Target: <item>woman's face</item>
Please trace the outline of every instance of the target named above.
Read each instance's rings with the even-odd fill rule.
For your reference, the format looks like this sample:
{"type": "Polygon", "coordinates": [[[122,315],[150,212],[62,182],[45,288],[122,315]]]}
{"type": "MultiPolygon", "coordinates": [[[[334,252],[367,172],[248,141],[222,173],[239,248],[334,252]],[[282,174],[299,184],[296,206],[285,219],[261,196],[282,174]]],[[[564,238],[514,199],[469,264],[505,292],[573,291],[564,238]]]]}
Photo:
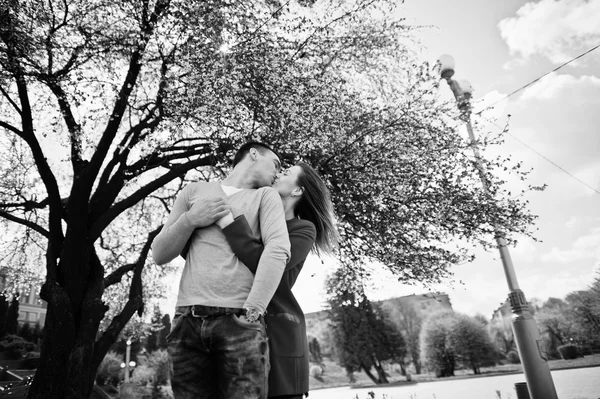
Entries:
{"type": "Polygon", "coordinates": [[[302,172],[302,168],[299,166],[293,166],[293,167],[283,170],[279,173],[275,182],[272,187],[276,189],[282,198],[290,197],[295,190],[299,189],[298,182],[298,177],[302,172]]]}

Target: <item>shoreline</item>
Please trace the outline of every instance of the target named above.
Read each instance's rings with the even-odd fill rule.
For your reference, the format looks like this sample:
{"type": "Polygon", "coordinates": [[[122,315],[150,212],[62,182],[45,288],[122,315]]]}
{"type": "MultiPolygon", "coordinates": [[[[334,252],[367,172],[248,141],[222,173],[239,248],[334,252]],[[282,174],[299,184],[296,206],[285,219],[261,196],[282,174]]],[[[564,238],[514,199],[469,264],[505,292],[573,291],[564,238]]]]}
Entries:
{"type": "MultiPolygon", "coordinates": [[[[411,381],[400,380],[402,381],[394,381],[387,384],[339,384],[335,384],[331,386],[321,387],[317,387],[309,390],[308,392],[326,389],[348,387],[351,389],[378,388],[420,384],[440,382],[454,380],[459,380],[475,378],[482,378],[518,374],[524,374],[523,370],[509,370],[505,371],[496,371],[479,374],[464,374],[450,377],[438,378],[427,378],[422,380],[414,379],[411,381]]],[[[576,365],[560,367],[551,367],[550,372],[554,371],[575,369],[592,368],[596,367],[600,368],[600,364],[589,364],[587,365],[576,365]]]]}

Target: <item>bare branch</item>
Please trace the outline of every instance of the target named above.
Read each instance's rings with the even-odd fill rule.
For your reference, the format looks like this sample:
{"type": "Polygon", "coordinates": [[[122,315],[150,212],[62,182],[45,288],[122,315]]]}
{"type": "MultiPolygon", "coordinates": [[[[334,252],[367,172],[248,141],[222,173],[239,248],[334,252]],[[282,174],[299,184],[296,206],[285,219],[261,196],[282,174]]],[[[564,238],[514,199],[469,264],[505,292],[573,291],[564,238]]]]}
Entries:
{"type": "Polygon", "coordinates": [[[104,279],[104,287],[106,288],[119,282],[120,282],[122,277],[127,273],[135,269],[136,266],[141,263],[145,263],[145,261],[151,248],[151,244],[162,228],[162,225],[156,229],[149,233],[147,240],[139,255],[138,259],[135,263],[124,265],[120,267],[114,271],[104,279]]]}
{"type": "Polygon", "coordinates": [[[0,211],[0,217],[27,227],[37,232],[46,238],[50,238],[50,234],[47,230],[35,223],[25,219],[16,216],[4,211],[0,211]]]}
{"type": "Polygon", "coordinates": [[[19,137],[24,138],[24,134],[22,131],[8,123],[3,121],[0,121],[0,127],[2,127],[18,135],[19,137]]]}
{"type": "Polygon", "coordinates": [[[159,189],[168,183],[184,174],[188,171],[197,167],[213,165],[215,163],[215,159],[213,155],[206,155],[208,156],[198,158],[197,160],[175,167],[165,174],[134,192],[133,194],[112,206],[109,210],[100,216],[92,225],[90,231],[90,238],[94,241],[98,238],[102,231],[120,214],[153,192],[159,189]]]}
{"type": "Polygon", "coordinates": [[[89,181],[90,189],[106,157],[108,151],[117,133],[127,106],[129,97],[135,85],[143,63],[142,59],[147,45],[155,28],[156,23],[161,15],[167,8],[169,4],[169,0],[160,0],[156,2],[154,10],[148,19],[142,20],[142,31],[138,47],[132,53],[127,73],[118,95],[108,123],[104,131],[89,165],[89,173],[91,178],[89,181]]]}
{"type": "Polygon", "coordinates": [[[7,91],[5,91],[3,87],[0,84],[0,91],[3,95],[15,109],[19,114],[22,114],[22,110],[21,109],[13,100],[10,96],[7,91]]]}

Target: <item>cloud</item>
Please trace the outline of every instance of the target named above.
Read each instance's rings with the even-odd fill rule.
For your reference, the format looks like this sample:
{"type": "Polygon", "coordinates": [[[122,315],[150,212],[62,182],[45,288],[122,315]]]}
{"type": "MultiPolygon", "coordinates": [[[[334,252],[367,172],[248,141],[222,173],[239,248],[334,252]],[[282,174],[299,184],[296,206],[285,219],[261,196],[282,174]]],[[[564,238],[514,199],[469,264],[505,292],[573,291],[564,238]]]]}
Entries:
{"type": "Polygon", "coordinates": [[[561,249],[554,247],[547,253],[541,256],[541,261],[545,263],[559,263],[566,264],[587,259],[591,259],[600,260],[600,228],[597,227],[592,229],[588,234],[582,236],[575,240],[570,249],[561,249]]]}
{"type": "Polygon", "coordinates": [[[519,262],[525,262],[530,263],[534,262],[537,258],[537,254],[536,247],[535,243],[530,239],[526,237],[522,237],[518,239],[517,246],[509,250],[519,262]]]}
{"type": "Polygon", "coordinates": [[[498,120],[506,115],[506,108],[509,100],[505,98],[506,94],[495,90],[488,92],[479,99],[474,101],[473,106],[473,114],[477,114],[481,112],[483,117],[498,120]]]}
{"type": "Polygon", "coordinates": [[[598,27],[598,20],[600,13],[600,0],[542,0],[538,2],[526,3],[516,12],[516,16],[503,19],[498,25],[502,37],[508,45],[510,53],[527,59],[533,55],[543,55],[556,65],[569,60],[576,55],[583,49],[588,49],[597,44],[600,38],[600,31],[598,27]]]}
{"type": "Polygon", "coordinates": [[[524,90],[519,101],[536,100],[549,100],[557,98],[565,93],[570,94],[576,93],[576,98],[580,98],[582,101],[590,99],[597,99],[597,92],[600,87],[600,77],[584,75],[579,77],[575,77],[568,74],[563,74],[551,73],[538,81],[524,90]]]}

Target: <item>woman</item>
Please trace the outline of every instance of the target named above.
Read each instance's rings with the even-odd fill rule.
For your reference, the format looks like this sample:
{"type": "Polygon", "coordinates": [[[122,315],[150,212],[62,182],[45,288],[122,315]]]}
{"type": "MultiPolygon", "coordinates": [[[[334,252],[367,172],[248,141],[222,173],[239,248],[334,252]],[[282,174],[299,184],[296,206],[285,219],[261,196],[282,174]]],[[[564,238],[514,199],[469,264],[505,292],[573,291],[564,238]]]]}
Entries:
{"type": "MultiPolygon", "coordinates": [[[[304,314],[291,290],[303,266],[308,253],[313,249],[317,253],[330,253],[336,244],[337,236],[333,221],[333,209],[328,190],[316,171],[306,163],[299,163],[279,174],[273,186],[282,197],[291,247],[291,254],[280,283],[268,307],[265,319],[269,341],[271,371],[269,375],[269,398],[302,398],[303,393],[308,395],[309,383],[309,355],[304,314]]],[[[230,214],[217,223],[222,229],[234,252],[243,263],[254,273],[257,267],[263,248],[259,240],[255,238],[243,215],[235,218],[230,214]]]]}

